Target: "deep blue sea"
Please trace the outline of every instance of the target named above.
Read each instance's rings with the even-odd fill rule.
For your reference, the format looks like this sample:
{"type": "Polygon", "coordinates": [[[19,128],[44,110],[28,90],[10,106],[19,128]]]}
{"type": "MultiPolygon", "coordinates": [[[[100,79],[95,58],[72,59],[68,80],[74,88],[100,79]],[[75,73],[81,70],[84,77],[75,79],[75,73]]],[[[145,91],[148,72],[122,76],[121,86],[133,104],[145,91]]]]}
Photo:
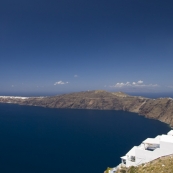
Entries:
{"type": "Polygon", "coordinates": [[[37,107],[23,106],[8,104],[0,104],[0,172],[5,173],[102,173],[108,166],[111,167],[115,166],[120,163],[120,157],[122,156],[135,145],[139,145],[144,140],[148,137],[154,137],[160,134],[167,133],[170,129],[167,125],[156,120],[147,119],[134,113],[130,113],[121,111],[80,110],[62,109],[53,109],[37,107]]]}

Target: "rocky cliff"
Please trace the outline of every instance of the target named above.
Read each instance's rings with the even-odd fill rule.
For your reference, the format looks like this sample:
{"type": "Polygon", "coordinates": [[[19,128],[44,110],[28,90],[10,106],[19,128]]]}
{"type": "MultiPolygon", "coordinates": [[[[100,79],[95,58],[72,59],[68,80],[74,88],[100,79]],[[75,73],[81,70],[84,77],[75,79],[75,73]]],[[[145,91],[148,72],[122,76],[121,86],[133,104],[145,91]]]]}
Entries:
{"type": "Polygon", "coordinates": [[[100,90],[95,90],[97,91],[89,91],[74,93],[48,97],[0,97],[0,103],[14,103],[24,105],[40,106],[44,107],[53,108],[59,108],[82,109],[88,109],[111,110],[122,110],[131,112],[135,112],[148,118],[150,118],[157,119],[168,124],[173,127],[173,99],[171,98],[165,98],[151,99],[138,96],[131,96],[121,92],[111,93],[113,92],[108,92],[100,90]]]}

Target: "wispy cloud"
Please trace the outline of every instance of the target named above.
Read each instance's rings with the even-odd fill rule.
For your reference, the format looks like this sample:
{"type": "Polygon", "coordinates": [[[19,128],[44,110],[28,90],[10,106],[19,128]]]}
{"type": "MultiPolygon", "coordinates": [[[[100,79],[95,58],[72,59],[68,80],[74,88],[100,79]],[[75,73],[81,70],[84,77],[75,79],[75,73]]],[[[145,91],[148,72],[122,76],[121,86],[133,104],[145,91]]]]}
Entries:
{"type": "Polygon", "coordinates": [[[121,83],[117,83],[114,85],[109,87],[121,88],[126,87],[157,87],[160,85],[156,84],[143,84],[145,83],[141,80],[140,80],[136,82],[131,82],[121,83]]]}
{"type": "Polygon", "coordinates": [[[78,76],[79,75],[75,74],[74,77],[77,78],[78,76]]]}
{"type": "Polygon", "coordinates": [[[141,80],[140,80],[136,83],[141,84],[144,82],[141,80]]]}
{"type": "Polygon", "coordinates": [[[59,82],[55,82],[54,85],[62,85],[70,83],[69,82],[57,81],[59,82]]]}

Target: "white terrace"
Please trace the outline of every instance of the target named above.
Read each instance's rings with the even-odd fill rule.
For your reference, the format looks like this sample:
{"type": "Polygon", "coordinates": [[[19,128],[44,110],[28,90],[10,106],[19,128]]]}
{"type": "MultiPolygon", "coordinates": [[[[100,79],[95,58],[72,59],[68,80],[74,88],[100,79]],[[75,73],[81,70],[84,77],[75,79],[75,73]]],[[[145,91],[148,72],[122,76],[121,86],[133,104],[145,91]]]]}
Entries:
{"type": "Polygon", "coordinates": [[[142,142],[139,146],[134,146],[126,155],[121,157],[122,163],[118,166],[109,170],[109,173],[115,173],[118,168],[123,167],[137,166],[141,164],[146,163],[159,158],[160,157],[173,154],[173,130],[170,131],[166,134],[168,135],[159,135],[154,138],[148,138],[142,142]]]}
{"type": "Polygon", "coordinates": [[[127,166],[125,167],[133,166],[137,166],[143,163],[146,163],[156,159],[160,157],[168,155],[173,154],[173,130],[170,131],[166,134],[168,135],[158,135],[157,137],[153,138],[148,138],[141,143],[142,144],[138,146],[134,146],[125,156],[121,157],[122,161],[122,166],[127,166]]]}

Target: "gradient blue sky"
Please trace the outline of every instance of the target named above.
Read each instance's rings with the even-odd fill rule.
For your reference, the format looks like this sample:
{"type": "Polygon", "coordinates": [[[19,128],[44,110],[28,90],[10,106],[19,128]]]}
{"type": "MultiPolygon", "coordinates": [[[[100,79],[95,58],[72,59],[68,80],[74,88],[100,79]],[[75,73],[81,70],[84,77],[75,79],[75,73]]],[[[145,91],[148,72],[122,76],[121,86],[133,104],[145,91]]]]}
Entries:
{"type": "Polygon", "coordinates": [[[6,0],[1,2],[0,9],[0,94],[28,93],[56,94],[66,92],[102,89],[110,91],[141,92],[173,92],[173,1],[171,0],[72,0],[30,0],[26,1],[20,0],[6,0]]]}

